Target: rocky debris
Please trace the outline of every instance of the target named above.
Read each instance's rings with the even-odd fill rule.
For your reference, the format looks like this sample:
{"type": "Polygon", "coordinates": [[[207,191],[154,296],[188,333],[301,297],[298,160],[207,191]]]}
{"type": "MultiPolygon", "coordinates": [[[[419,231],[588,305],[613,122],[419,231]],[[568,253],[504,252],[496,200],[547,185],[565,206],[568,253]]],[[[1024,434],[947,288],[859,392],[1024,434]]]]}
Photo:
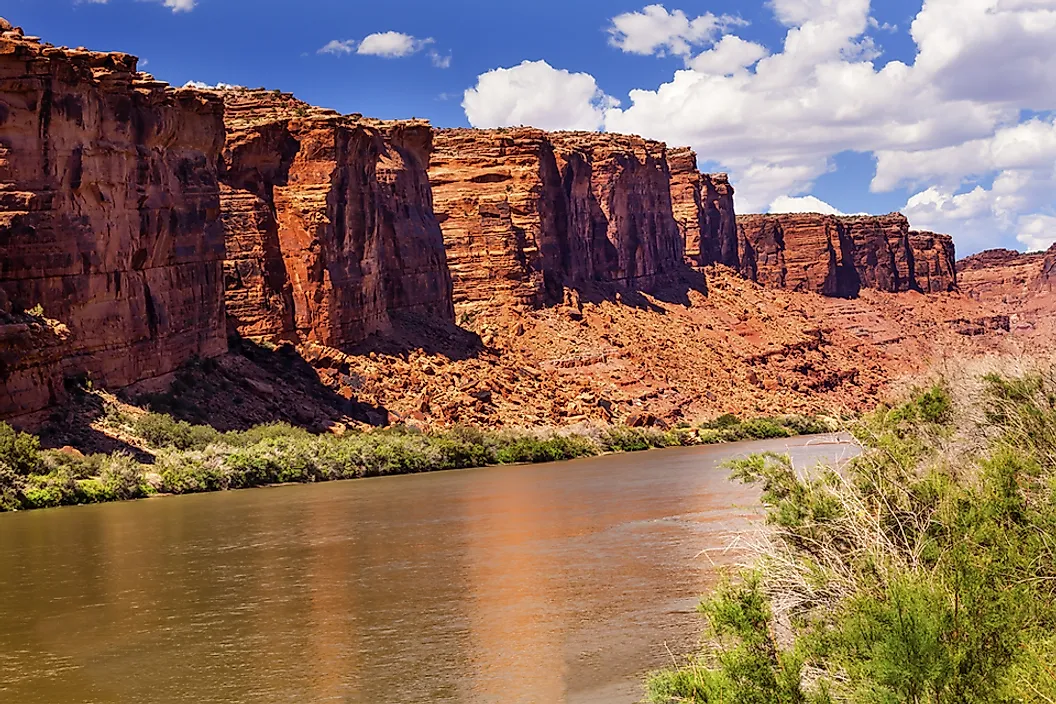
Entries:
{"type": "Polygon", "coordinates": [[[2,355],[17,357],[1,371],[0,418],[36,412],[65,398],[64,377],[87,377],[97,384],[116,388],[168,374],[188,360],[217,356],[228,349],[222,302],[223,237],[216,166],[223,140],[222,103],[217,97],[171,87],[136,71],[137,59],[131,55],[62,48],[44,44],[6,23],[0,43],[0,280],[8,312],[41,308],[45,316],[64,326],[65,333],[38,344],[33,336],[12,340],[8,329],[2,355]]]}
{"type": "Polygon", "coordinates": [[[636,308],[609,298],[597,302],[577,298],[571,290],[563,305],[527,310],[512,306],[483,306],[460,318],[468,331],[436,329],[415,345],[378,334],[348,354],[312,344],[300,349],[328,387],[364,407],[385,409],[389,422],[413,424],[425,428],[463,423],[491,427],[615,422],[667,426],[710,419],[727,412],[744,417],[792,412],[827,413],[868,409],[903,376],[923,372],[937,358],[1042,349],[1046,341],[1033,333],[1007,334],[1000,310],[960,295],[891,294],[863,288],[858,299],[827,298],[792,291],[763,288],[718,265],[706,269],[708,295],[690,290],[687,303],[673,303],[648,295],[636,308]],[[484,341],[474,345],[461,337],[469,333],[484,341]],[[967,334],[963,324],[981,326],[976,334],[967,334]]]}
{"type": "Polygon", "coordinates": [[[1011,321],[1009,315],[993,315],[969,320],[961,319],[948,321],[948,323],[958,334],[968,336],[978,336],[996,332],[1011,332],[1011,321]]]}
{"type": "Polygon", "coordinates": [[[812,292],[831,297],[855,298],[863,288],[889,292],[921,291],[929,293],[953,291],[957,287],[952,237],[930,233],[911,233],[907,219],[899,213],[883,216],[835,216],[805,213],[737,216],[740,257],[739,269],[747,278],[769,287],[812,292]]]}
{"type": "Polygon", "coordinates": [[[432,149],[432,128],[424,121],[376,121],[310,106],[288,94],[258,90],[224,90],[227,142],[224,149],[222,207],[230,256],[225,269],[227,308],[239,333],[253,339],[294,339],[341,347],[357,343],[374,333],[390,328],[393,314],[418,313],[452,322],[451,283],[440,228],[433,211],[427,169],[432,149]]]}
{"type": "Polygon", "coordinates": [[[666,148],[663,144],[629,136],[578,132],[548,133],[528,128],[488,130],[438,130],[430,170],[435,210],[441,223],[454,283],[456,304],[507,304],[528,307],[560,301],[563,288],[600,283],[650,291],[668,284],[681,273],[683,243],[672,213],[666,148]]]}
{"type": "Polygon", "coordinates": [[[702,174],[697,169],[697,154],[688,148],[676,148],[668,151],[668,161],[671,173],[671,193],[675,218],[684,239],[685,255],[688,264],[697,268],[717,263],[737,268],[738,264],[736,215],[734,208],[734,191],[726,174],[702,174]]]}

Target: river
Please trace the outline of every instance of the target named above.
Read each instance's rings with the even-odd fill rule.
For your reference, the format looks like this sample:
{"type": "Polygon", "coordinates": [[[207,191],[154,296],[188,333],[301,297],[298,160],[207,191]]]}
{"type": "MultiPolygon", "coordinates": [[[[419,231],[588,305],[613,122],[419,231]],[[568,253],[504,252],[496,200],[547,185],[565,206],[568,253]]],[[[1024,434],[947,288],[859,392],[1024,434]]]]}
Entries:
{"type": "Polygon", "coordinates": [[[21,704],[313,704],[317,702],[407,704],[423,702],[558,704],[629,704],[640,700],[642,675],[693,649],[700,632],[694,606],[732,555],[699,553],[723,546],[758,515],[756,492],[728,481],[722,460],[764,450],[790,451],[799,467],[846,457],[853,449],[830,438],[806,438],[600,457],[559,464],[495,468],[244,491],[0,515],[0,701],[21,704]]]}

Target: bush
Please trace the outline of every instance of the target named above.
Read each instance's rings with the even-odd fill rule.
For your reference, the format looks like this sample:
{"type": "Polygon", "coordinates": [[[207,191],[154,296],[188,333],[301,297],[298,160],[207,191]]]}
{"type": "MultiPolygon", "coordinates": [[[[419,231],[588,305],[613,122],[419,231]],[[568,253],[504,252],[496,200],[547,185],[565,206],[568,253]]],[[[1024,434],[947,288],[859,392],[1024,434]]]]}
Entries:
{"type": "Polygon", "coordinates": [[[149,492],[141,466],[130,454],[118,452],[107,458],[102,464],[98,480],[104,491],[118,500],[125,500],[143,497],[149,492]]]}
{"type": "Polygon", "coordinates": [[[133,421],[133,430],[135,434],[153,446],[160,448],[170,447],[182,450],[201,449],[220,440],[221,434],[210,426],[192,425],[184,421],[177,421],[169,415],[154,413],[148,413],[133,421]]]}
{"type": "Polygon", "coordinates": [[[794,433],[774,420],[767,418],[751,419],[742,424],[744,433],[748,438],[760,440],[792,437],[794,433]]]}
{"type": "Polygon", "coordinates": [[[0,461],[0,512],[9,511],[16,511],[22,509],[22,502],[23,478],[4,463],[0,461]]]}
{"type": "Polygon", "coordinates": [[[497,461],[502,464],[543,463],[574,459],[597,454],[597,449],[590,440],[581,436],[569,436],[553,435],[546,438],[523,436],[514,437],[502,443],[497,452],[497,461]]]}
{"type": "Polygon", "coordinates": [[[684,665],[651,678],[650,695],[655,702],[916,702],[922,704],[1053,701],[1056,679],[1050,664],[1055,653],[1056,604],[1050,587],[1056,580],[1056,453],[1056,378],[1049,373],[1016,378],[988,377],[976,396],[955,399],[944,384],[916,391],[903,402],[882,407],[855,428],[865,452],[840,471],[796,472],[788,458],[770,453],[731,463],[734,478],[761,486],[769,525],[757,572],[745,574],[741,585],[724,588],[705,605],[712,637],[704,653],[684,665]],[[769,634],[787,633],[780,644],[769,634]]]}
{"type": "Polygon", "coordinates": [[[26,476],[38,472],[41,464],[39,440],[34,436],[16,431],[7,424],[0,421],[0,462],[16,474],[26,476]]]}

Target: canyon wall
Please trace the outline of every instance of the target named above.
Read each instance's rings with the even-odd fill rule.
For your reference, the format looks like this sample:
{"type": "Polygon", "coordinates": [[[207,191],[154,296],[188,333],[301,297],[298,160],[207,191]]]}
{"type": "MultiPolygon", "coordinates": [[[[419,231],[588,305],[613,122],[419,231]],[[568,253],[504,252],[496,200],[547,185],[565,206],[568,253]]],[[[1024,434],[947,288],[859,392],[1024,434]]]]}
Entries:
{"type": "Polygon", "coordinates": [[[88,375],[97,384],[118,387],[169,373],[191,358],[216,356],[227,350],[222,291],[223,235],[216,164],[223,141],[223,104],[216,98],[170,87],[136,71],[135,56],[51,47],[0,20],[0,258],[0,296],[5,316],[4,363],[0,368],[0,416],[11,417],[40,410],[63,398],[62,378],[88,375]],[[62,335],[45,334],[44,317],[56,321],[62,335]],[[44,312],[27,322],[20,311],[44,312]],[[25,342],[32,354],[16,353],[25,342]]]}
{"type": "Polygon", "coordinates": [[[953,240],[945,235],[912,232],[905,217],[898,213],[884,216],[836,216],[805,213],[738,216],[739,268],[743,275],[765,286],[818,293],[826,296],[852,298],[863,288],[892,292],[920,291],[930,293],[955,290],[957,286],[953,240]]]}
{"type": "Polygon", "coordinates": [[[703,174],[698,170],[697,155],[690,148],[674,148],[667,153],[671,175],[671,193],[675,218],[683,237],[686,262],[696,268],[718,263],[737,268],[739,264],[737,226],[734,204],[734,191],[726,174],[703,174]]]}
{"type": "Polygon", "coordinates": [[[548,133],[529,128],[489,130],[438,130],[430,170],[435,209],[442,228],[453,278],[455,303],[499,302],[532,307],[560,298],[563,288],[603,283],[650,291],[676,278],[682,269],[684,243],[673,214],[667,153],[664,144],[629,136],[578,132],[548,133]]]}
{"type": "Polygon", "coordinates": [[[394,317],[406,312],[452,321],[451,285],[440,228],[434,213],[427,171],[434,133],[426,121],[375,121],[312,107],[287,94],[266,91],[224,90],[227,136],[222,168],[224,225],[230,254],[225,273],[227,308],[233,324],[246,337],[303,341],[339,347],[357,344],[373,333],[389,329],[394,317]]]}
{"type": "Polygon", "coordinates": [[[1035,290],[1050,293],[1056,292],[1056,243],[1048,251],[1043,259],[1041,271],[1034,286],[1035,290]]]}
{"type": "Polygon", "coordinates": [[[952,236],[922,231],[912,231],[910,235],[910,248],[914,265],[913,274],[917,290],[926,293],[938,293],[951,291],[957,289],[957,273],[955,245],[952,236]]]}

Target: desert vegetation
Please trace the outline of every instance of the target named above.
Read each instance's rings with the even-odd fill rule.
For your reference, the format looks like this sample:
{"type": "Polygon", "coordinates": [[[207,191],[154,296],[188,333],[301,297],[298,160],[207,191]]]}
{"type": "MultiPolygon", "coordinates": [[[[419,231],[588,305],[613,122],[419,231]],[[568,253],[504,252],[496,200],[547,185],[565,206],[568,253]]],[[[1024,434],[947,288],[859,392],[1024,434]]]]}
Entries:
{"type": "Polygon", "coordinates": [[[944,380],[910,394],[903,402],[884,406],[855,424],[854,431],[865,452],[843,469],[804,472],[783,455],[760,455],[730,464],[734,479],[761,486],[767,519],[748,565],[701,603],[707,629],[704,649],[689,660],[649,678],[650,701],[731,704],[916,703],[922,704],[1056,702],[1056,374],[1051,370],[944,380]]]}
{"type": "Polygon", "coordinates": [[[126,441],[139,453],[119,452],[87,456],[72,450],[42,450],[39,439],[0,423],[0,510],[10,511],[139,498],[160,494],[181,494],[236,489],[284,483],[304,483],[510,464],[551,462],[613,453],[828,432],[836,428],[834,419],[788,416],[744,420],[728,415],[696,427],[684,424],[674,429],[584,426],[565,429],[524,429],[486,430],[464,426],[426,432],[403,426],[367,431],[350,431],[340,435],[316,435],[286,424],[263,425],[245,431],[221,432],[209,426],[180,421],[167,414],[133,412],[111,404],[101,422],[107,432],[126,441]]]}

